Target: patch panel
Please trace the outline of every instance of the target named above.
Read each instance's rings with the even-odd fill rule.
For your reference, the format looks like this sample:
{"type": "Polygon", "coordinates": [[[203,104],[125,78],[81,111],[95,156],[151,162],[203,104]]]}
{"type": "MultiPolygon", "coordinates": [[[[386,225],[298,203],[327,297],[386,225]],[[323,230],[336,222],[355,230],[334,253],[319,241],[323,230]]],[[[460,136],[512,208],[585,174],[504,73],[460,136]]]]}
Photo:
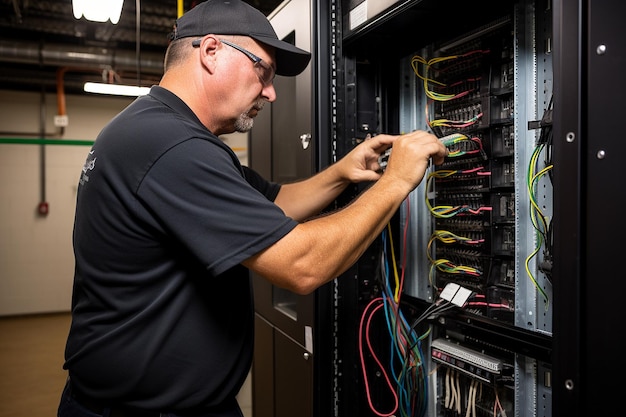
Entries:
{"type": "Polygon", "coordinates": [[[431,358],[435,361],[445,364],[481,380],[490,383],[494,381],[495,375],[499,375],[502,370],[502,361],[484,354],[454,343],[444,339],[434,339],[431,344],[431,358]]]}

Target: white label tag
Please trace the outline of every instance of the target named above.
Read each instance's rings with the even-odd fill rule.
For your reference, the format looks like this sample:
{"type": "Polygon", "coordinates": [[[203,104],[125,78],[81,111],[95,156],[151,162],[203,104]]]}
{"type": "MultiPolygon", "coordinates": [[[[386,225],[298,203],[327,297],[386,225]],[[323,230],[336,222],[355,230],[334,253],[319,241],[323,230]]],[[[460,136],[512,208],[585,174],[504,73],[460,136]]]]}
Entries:
{"type": "Polygon", "coordinates": [[[458,284],[450,282],[445,287],[441,293],[439,297],[447,301],[452,301],[453,298],[459,289],[460,287],[458,284]]]}
{"type": "Polygon", "coordinates": [[[54,118],[54,125],[57,127],[67,127],[68,125],[68,116],[66,115],[55,115],[54,118]]]}

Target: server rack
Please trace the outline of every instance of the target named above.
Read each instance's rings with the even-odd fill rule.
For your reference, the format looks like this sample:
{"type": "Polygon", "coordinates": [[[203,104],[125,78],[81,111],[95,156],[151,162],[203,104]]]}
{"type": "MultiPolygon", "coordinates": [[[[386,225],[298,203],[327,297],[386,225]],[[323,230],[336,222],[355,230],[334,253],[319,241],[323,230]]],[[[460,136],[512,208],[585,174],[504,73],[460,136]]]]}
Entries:
{"type": "MultiPolygon", "coordinates": [[[[340,157],[370,134],[430,130],[446,141],[451,155],[442,167],[433,167],[420,187],[409,197],[384,234],[351,270],[338,279],[336,318],[337,391],[335,415],[444,415],[582,416],[617,411],[617,405],[590,400],[616,394],[606,369],[617,365],[614,355],[592,355],[612,351],[618,333],[601,313],[624,314],[597,301],[606,295],[605,283],[619,290],[609,296],[616,307],[625,285],[609,267],[603,254],[619,255],[624,245],[607,245],[610,227],[624,228],[599,212],[624,202],[624,192],[612,188],[608,179],[617,177],[618,161],[606,159],[609,152],[615,157],[624,144],[610,137],[617,127],[605,119],[621,108],[607,91],[625,92],[624,81],[616,74],[624,65],[624,29],[619,22],[626,6],[616,1],[491,1],[481,2],[372,0],[337,1],[338,42],[333,49],[337,65],[336,157],[340,157]],[[471,295],[455,307],[448,292],[456,284],[471,295]]],[[[346,202],[361,191],[356,186],[346,194],[346,202]]]]}

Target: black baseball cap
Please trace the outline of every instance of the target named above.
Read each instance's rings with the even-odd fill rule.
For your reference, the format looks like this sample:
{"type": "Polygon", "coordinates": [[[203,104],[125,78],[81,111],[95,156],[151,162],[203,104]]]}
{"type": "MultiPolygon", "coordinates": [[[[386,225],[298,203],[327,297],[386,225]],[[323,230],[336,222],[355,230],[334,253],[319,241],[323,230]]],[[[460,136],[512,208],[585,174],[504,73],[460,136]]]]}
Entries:
{"type": "Polygon", "coordinates": [[[286,76],[294,76],[300,74],[307,66],[311,57],[310,53],[278,38],[270,22],[259,10],[240,0],[208,0],[197,5],[177,19],[174,31],[171,36],[172,40],[190,37],[201,37],[210,33],[224,35],[238,35],[250,37],[264,44],[275,48],[276,74],[286,76]]]}

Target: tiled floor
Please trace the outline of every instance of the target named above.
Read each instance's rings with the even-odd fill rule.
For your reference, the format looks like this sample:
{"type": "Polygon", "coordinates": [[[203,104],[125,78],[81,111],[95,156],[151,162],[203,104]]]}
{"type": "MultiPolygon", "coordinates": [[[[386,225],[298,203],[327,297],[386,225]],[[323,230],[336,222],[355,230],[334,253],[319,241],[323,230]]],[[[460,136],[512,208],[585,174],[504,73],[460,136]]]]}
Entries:
{"type": "MultiPolygon", "coordinates": [[[[69,314],[52,314],[46,315],[11,317],[0,317],[0,417],[55,417],[60,395],[66,380],[66,372],[62,368],[63,353],[70,320],[69,314]]],[[[245,417],[252,417],[251,389],[249,377],[238,398],[245,417]]]]}
{"type": "Polygon", "coordinates": [[[238,396],[238,401],[244,415],[244,417],[252,417],[252,399],[251,382],[251,378],[249,375],[238,396]]]}
{"type": "Polygon", "coordinates": [[[34,416],[49,417],[55,416],[61,392],[66,381],[66,372],[62,368],[64,347],[70,320],[68,313],[52,315],[0,318],[0,417],[30,417],[34,416]]]}

